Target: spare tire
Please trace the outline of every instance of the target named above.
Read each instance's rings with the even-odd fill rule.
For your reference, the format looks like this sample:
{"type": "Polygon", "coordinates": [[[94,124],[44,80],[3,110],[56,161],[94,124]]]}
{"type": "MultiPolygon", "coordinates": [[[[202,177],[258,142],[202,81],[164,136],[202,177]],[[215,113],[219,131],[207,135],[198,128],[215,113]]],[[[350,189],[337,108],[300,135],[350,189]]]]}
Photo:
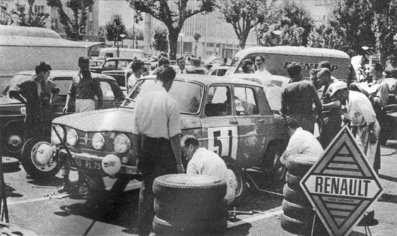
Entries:
{"type": "Polygon", "coordinates": [[[283,190],[283,194],[285,199],[290,202],[293,203],[303,206],[311,206],[311,205],[308,199],[304,193],[301,189],[292,188],[287,184],[285,184],[283,190]]]}
{"type": "Polygon", "coordinates": [[[302,177],[298,176],[297,176],[293,174],[288,171],[287,170],[286,177],[286,183],[291,186],[300,186],[300,182],[302,179],[302,177]]]}
{"type": "Polygon", "coordinates": [[[313,165],[314,164],[316,163],[319,158],[315,156],[311,155],[293,154],[295,155],[291,155],[286,158],[286,166],[289,172],[294,175],[301,177],[303,177],[313,165]]]}
{"type": "Polygon", "coordinates": [[[170,174],[155,178],[153,185],[153,192],[155,196],[159,201],[166,202],[174,202],[177,204],[184,202],[191,204],[196,201],[207,202],[218,201],[221,199],[223,199],[226,193],[226,184],[224,181],[214,177],[202,175],[174,174],[170,174]]]}
{"type": "Polygon", "coordinates": [[[3,156],[2,159],[2,166],[4,173],[6,173],[15,172],[20,170],[19,165],[19,160],[13,157],[5,156],[3,156]]]}
{"type": "Polygon", "coordinates": [[[294,219],[283,214],[281,214],[280,217],[280,222],[283,229],[288,232],[293,234],[304,235],[310,233],[311,227],[311,223],[307,223],[299,220],[298,219],[294,219]]]}
{"type": "Polygon", "coordinates": [[[162,219],[157,216],[155,216],[153,220],[153,228],[154,232],[163,235],[190,235],[188,236],[195,235],[212,235],[218,233],[224,233],[227,228],[227,218],[223,217],[216,219],[212,219],[199,221],[181,222],[175,220],[169,221],[162,219]]]}
{"type": "Polygon", "coordinates": [[[305,206],[290,202],[286,200],[283,200],[282,204],[282,208],[285,215],[294,219],[300,220],[300,221],[304,222],[309,223],[313,220],[314,212],[311,206],[305,206]]]}

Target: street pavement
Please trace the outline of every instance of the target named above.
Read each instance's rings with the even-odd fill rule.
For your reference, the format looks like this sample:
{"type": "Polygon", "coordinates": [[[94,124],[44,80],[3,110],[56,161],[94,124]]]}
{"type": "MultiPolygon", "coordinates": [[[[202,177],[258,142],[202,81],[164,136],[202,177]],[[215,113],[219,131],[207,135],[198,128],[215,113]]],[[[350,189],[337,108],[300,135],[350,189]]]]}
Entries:
{"type": "MultiPolygon", "coordinates": [[[[67,194],[58,194],[56,190],[62,183],[60,175],[46,183],[39,183],[27,179],[23,169],[12,173],[5,173],[5,178],[10,222],[23,228],[31,230],[41,235],[136,235],[136,227],[138,194],[137,190],[128,191],[118,198],[113,205],[108,205],[98,208],[87,208],[84,204],[87,196],[71,196],[67,194]]],[[[255,184],[250,183],[251,189],[246,195],[244,201],[235,209],[242,211],[258,211],[258,213],[241,215],[236,215],[235,219],[231,218],[228,222],[228,229],[225,235],[275,235],[286,236],[293,235],[282,230],[278,217],[282,212],[280,205],[283,199],[280,188],[270,188],[262,181],[260,173],[250,172],[250,174],[259,188],[259,190],[255,188],[255,184]]],[[[379,221],[378,225],[370,227],[372,235],[397,235],[397,220],[395,216],[397,211],[397,153],[397,142],[389,142],[387,146],[382,146],[382,167],[379,175],[381,183],[385,190],[379,201],[375,203],[375,218],[379,221]]],[[[365,228],[357,226],[353,228],[352,236],[365,235],[365,228]]],[[[77,179],[75,172],[71,179],[77,179]]]]}

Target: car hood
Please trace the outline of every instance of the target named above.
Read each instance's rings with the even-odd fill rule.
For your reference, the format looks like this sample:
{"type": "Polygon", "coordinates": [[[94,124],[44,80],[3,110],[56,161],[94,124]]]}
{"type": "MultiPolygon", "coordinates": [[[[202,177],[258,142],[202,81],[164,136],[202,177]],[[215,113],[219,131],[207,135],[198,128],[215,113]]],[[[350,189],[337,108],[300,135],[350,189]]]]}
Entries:
{"type": "Polygon", "coordinates": [[[17,105],[17,104],[22,106],[23,105],[19,100],[7,97],[8,96],[0,96],[0,106],[3,105],[13,105],[13,104],[17,105]]]}
{"type": "MultiPolygon", "coordinates": [[[[66,126],[70,127],[86,132],[102,132],[111,131],[131,133],[133,125],[132,122],[132,118],[134,110],[130,108],[114,108],[112,109],[99,110],[88,112],[80,113],[76,113],[59,117],[54,119],[52,123],[66,126]]],[[[181,129],[190,129],[202,127],[201,126],[200,118],[189,115],[181,115],[181,129]]]]}

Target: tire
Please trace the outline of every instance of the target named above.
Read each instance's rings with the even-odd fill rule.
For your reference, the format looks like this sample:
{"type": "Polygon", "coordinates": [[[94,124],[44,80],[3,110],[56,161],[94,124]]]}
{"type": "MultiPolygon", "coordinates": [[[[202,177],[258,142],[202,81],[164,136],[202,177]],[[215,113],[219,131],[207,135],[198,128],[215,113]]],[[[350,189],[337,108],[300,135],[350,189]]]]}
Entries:
{"type": "Polygon", "coordinates": [[[280,162],[280,158],[282,154],[282,149],[281,147],[282,145],[278,143],[274,142],[270,143],[265,152],[262,160],[261,161],[261,167],[262,171],[266,174],[268,182],[273,185],[280,186],[285,183],[285,172],[286,174],[285,166],[280,162]]]}
{"type": "Polygon", "coordinates": [[[309,206],[300,205],[295,203],[290,202],[286,200],[283,200],[282,204],[282,208],[285,215],[291,218],[299,220],[306,223],[310,223],[313,219],[314,213],[313,209],[309,206]]]}
{"type": "Polygon", "coordinates": [[[42,164],[35,160],[38,148],[42,145],[50,145],[49,141],[46,139],[39,140],[41,139],[29,138],[25,143],[22,148],[21,157],[21,163],[25,170],[33,179],[38,180],[46,181],[55,176],[59,171],[62,166],[62,162],[57,155],[52,154],[52,156],[46,164],[42,164]]]}
{"type": "Polygon", "coordinates": [[[21,150],[23,146],[24,142],[24,133],[22,128],[20,127],[23,127],[23,122],[14,122],[10,124],[9,124],[2,130],[3,140],[2,139],[3,145],[3,155],[8,155],[14,157],[19,158],[21,154],[21,150]]]}
{"type": "Polygon", "coordinates": [[[288,232],[294,234],[305,235],[310,232],[311,228],[311,223],[306,223],[296,219],[294,219],[283,214],[281,214],[280,217],[280,222],[283,229],[288,232]]]}
{"type": "Polygon", "coordinates": [[[286,183],[290,186],[294,186],[298,187],[299,186],[300,188],[300,182],[302,178],[303,177],[297,176],[293,174],[288,171],[287,170],[286,177],[286,183]]]}
{"type": "Polygon", "coordinates": [[[19,165],[19,160],[15,158],[6,156],[3,156],[2,159],[2,166],[3,172],[7,173],[19,171],[20,170],[19,165]]]}
{"type": "Polygon", "coordinates": [[[166,202],[175,202],[177,205],[181,202],[187,202],[191,204],[193,199],[195,201],[208,202],[224,200],[223,199],[226,193],[226,183],[222,180],[213,177],[201,175],[173,174],[158,177],[154,180],[153,187],[153,191],[154,195],[159,201],[166,202]],[[176,202],[176,195],[178,198],[178,202],[176,202]]]}
{"type": "Polygon", "coordinates": [[[295,155],[291,155],[287,157],[286,164],[287,170],[292,174],[296,176],[303,177],[316,162],[317,161],[319,157],[309,156],[311,155],[305,155],[297,154],[295,155]]]}
{"type": "Polygon", "coordinates": [[[235,197],[232,203],[232,205],[237,205],[242,202],[243,198],[247,191],[247,185],[245,176],[242,171],[241,168],[237,167],[234,162],[228,161],[226,163],[228,169],[232,170],[236,178],[237,187],[235,193],[235,197]]]}
{"type": "Polygon", "coordinates": [[[227,205],[225,201],[216,201],[198,204],[190,199],[190,202],[181,203],[179,200],[177,205],[175,202],[168,202],[160,201],[156,198],[154,202],[154,212],[158,217],[167,221],[173,220],[178,222],[207,220],[213,218],[221,218],[227,216],[227,205]]]}
{"type": "Polygon", "coordinates": [[[287,184],[285,184],[283,189],[283,193],[285,200],[289,201],[289,202],[297,204],[303,206],[311,206],[310,202],[307,198],[303,191],[299,188],[299,189],[292,188],[287,184]]]}
{"type": "Polygon", "coordinates": [[[183,222],[173,221],[167,221],[156,216],[155,216],[153,220],[153,229],[155,233],[167,235],[212,235],[215,233],[222,233],[226,231],[227,227],[227,221],[226,217],[216,219],[212,219],[200,221],[183,222]]]}

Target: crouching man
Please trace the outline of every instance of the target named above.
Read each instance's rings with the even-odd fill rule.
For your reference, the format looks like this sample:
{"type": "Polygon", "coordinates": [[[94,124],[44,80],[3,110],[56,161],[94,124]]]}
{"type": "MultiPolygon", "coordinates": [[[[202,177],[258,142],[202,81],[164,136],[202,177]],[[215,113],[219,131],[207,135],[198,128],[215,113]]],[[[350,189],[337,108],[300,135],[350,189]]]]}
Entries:
{"type": "Polygon", "coordinates": [[[191,174],[206,175],[216,177],[225,181],[227,185],[227,191],[225,197],[225,201],[229,204],[233,202],[235,197],[235,191],[237,187],[237,183],[235,179],[234,173],[228,169],[223,159],[213,152],[208,150],[204,147],[200,147],[198,140],[193,136],[188,136],[183,139],[182,143],[183,151],[187,155],[188,159],[188,163],[186,173],[191,174]]]}

